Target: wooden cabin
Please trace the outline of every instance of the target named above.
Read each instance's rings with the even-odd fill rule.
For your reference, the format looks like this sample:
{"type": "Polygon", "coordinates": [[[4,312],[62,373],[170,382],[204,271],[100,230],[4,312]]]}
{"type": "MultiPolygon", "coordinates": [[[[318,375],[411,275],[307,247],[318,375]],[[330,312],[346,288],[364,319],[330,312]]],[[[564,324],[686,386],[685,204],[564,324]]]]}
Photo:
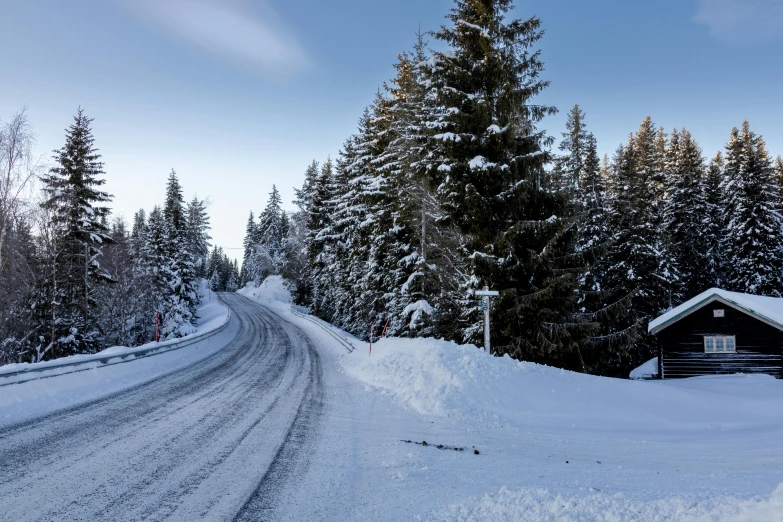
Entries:
{"type": "Polygon", "coordinates": [[[659,343],[658,374],[660,378],[678,378],[717,374],[750,373],[766,373],[779,378],[783,378],[783,299],[731,292],[719,289],[711,289],[697,296],[650,322],[648,329],[649,333],[655,335],[659,343]]]}

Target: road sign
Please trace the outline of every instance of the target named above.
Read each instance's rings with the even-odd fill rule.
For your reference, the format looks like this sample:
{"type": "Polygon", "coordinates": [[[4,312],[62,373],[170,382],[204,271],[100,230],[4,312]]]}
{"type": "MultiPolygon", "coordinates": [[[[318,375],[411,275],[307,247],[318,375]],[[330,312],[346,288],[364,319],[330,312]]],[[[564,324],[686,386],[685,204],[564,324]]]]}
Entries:
{"type": "Polygon", "coordinates": [[[473,292],[475,296],[486,297],[495,297],[499,296],[499,291],[479,290],[477,290],[473,292]]]}
{"type": "Polygon", "coordinates": [[[491,291],[486,285],[483,290],[474,290],[474,296],[483,298],[479,301],[478,310],[484,313],[484,350],[491,354],[490,337],[490,298],[499,296],[499,291],[491,291]]]}

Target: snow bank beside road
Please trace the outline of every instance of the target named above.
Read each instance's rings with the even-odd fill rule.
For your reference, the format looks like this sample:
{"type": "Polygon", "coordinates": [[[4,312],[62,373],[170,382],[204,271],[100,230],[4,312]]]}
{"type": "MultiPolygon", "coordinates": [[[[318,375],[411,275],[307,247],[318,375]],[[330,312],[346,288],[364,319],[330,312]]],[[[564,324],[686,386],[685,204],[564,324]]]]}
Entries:
{"type": "Polygon", "coordinates": [[[503,488],[496,494],[486,495],[469,503],[449,506],[418,519],[429,522],[512,522],[526,520],[561,522],[613,522],[629,520],[652,522],[783,522],[783,483],[767,500],[742,500],[731,498],[697,501],[679,496],[653,501],[643,501],[633,500],[623,495],[607,495],[598,493],[583,497],[565,497],[554,495],[543,489],[529,489],[514,491],[503,488]]]}
{"type": "Polygon", "coordinates": [[[257,286],[252,282],[248,283],[245,287],[237,291],[239,294],[259,303],[279,309],[289,309],[292,302],[291,293],[287,286],[284,278],[278,275],[274,275],[266,278],[261,284],[257,286]]]}
{"type": "MultiPolygon", "coordinates": [[[[179,338],[167,341],[158,342],[154,341],[146,344],[134,347],[116,346],[107,348],[94,354],[79,354],[36,363],[17,363],[0,366],[0,385],[4,384],[2,380],[3,376],[14,372],[36,370],[43,370],[67,365],[104,359],[108,356],[116,357],[130,355],[157,347],[163,348],[179,344],[192,338],[209,332],[218,328],[226,323],[228,319],[228,309],[213,292],[203,289],[202,302],[199,306],[197,314],[198,318],[196,326],[188,325],[186,328],[189,333],[179,338]]],[[[48,375],[47,371],[42,375],[48,375]]]]}
{"type": "Polygon", "coordinates": [[[158,377],[194,363],[213,354],[225,345],[225,341],[232,335],[228,330],[180,349],[166,351],[168,347],[220,328],[228,321],[228,310],[215,294],[210,292],[203,295],[203,300],[198,309],[198,320],[194,334],[180,339],[158,343],[153,342],[139,347],[111,347],[97,354],[74,356],[41,363],[8,365],[0,368],[0,384],[16,377],[2,379],[2,375],[29,369],[44,370],[33,374],[37,379],[0,386],[0,427],[43,415],[88,401],[158,377]],[[122,364],[102,364],[101,360],[119,361],[135,353],[157,347],[162,348],[163,352],[147,357],[130,360],[122,364]],[[56,368],[64,363],[80,363],[75,373],[72,368],[56,368]]]}
{"type": "MultiPolygon", "coordinates": [[[[641,434],[651,439],[676,435],[683,437],[717,437],[730,432],[783,430],[783,381],[764,375],[730,375],[667,381],[636,381],[586,375],[537,364],[490,356],[473,346],[433,339],[383,338],[374,344],[372,354],[368,356],[368,345],[346,334],[340,336],[353,343],[356,351],[338,357],[347,374],[420,413],[484,425],[513,427],[545,433],[557,428],[559,433],[587,431],[618,434],[626,433],[641,434]]],[[[270,276],[257,286],[251,284],[237,292],[284,314],[291,309],[291,295],[282,276],[270,276]]],[[[301,321],[291,315],[290,321],[301,321]]]]}
{"type": "Polygon", "coordinates": [[[378,340],[370,357],[365,347],[340,359],[347,373],[368,385],[422,413],[493,425],[501,425],[544,431],[556,428],[563,431],[642,432],[654,439],[656,434],[667,436],[674,431],[684,435],[702,433],[718,434],[729,431],[783,429],[783,382],[769,376],[747,375],[704,377],[679,381],[633,381],[586,375],[535,364],[490,356],[473,346],[431,339],[390,339],[378,340]]]}

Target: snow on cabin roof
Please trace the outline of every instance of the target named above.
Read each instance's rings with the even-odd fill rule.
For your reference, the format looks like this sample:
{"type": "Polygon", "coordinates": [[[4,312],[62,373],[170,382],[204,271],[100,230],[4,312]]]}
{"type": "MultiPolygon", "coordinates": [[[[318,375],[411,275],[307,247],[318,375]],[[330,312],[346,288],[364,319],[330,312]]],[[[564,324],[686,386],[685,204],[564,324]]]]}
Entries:
{"type": "Polygon", "coordinates": [[[712,302],[717,301],[732,305],[765,322],[770,323],[783,331],[783,298],[776,298],[728,291],[717,288],[712,288],[676,307],[650,322],[648,328],[648,332],[655,334],[689,314],[712,302]]]}

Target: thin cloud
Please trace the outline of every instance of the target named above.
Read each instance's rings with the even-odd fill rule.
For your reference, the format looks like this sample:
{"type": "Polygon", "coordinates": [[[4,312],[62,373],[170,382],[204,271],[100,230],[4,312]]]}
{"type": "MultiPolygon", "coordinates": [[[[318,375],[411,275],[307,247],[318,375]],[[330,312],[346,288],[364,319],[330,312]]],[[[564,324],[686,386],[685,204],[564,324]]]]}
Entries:
{"type": "Polygon", "coordinates": [[[124,4],[144,20],[218,57],[259,72],[267,76],[285,77],[308,68],[309,64],[305,54],[294,35],[285,25],[269,4],[262,0],[251,6],[243,0],[125,0],[124,4]]]}
{"type": "Polygon", "coordinates": [[[698,0],[697,12],[694,17],[695,22],[707,26],[711,34],[718,39],[732,43],[744,44],[755,43],[767,43],[783,39],[783,0],[698,0]]]}

